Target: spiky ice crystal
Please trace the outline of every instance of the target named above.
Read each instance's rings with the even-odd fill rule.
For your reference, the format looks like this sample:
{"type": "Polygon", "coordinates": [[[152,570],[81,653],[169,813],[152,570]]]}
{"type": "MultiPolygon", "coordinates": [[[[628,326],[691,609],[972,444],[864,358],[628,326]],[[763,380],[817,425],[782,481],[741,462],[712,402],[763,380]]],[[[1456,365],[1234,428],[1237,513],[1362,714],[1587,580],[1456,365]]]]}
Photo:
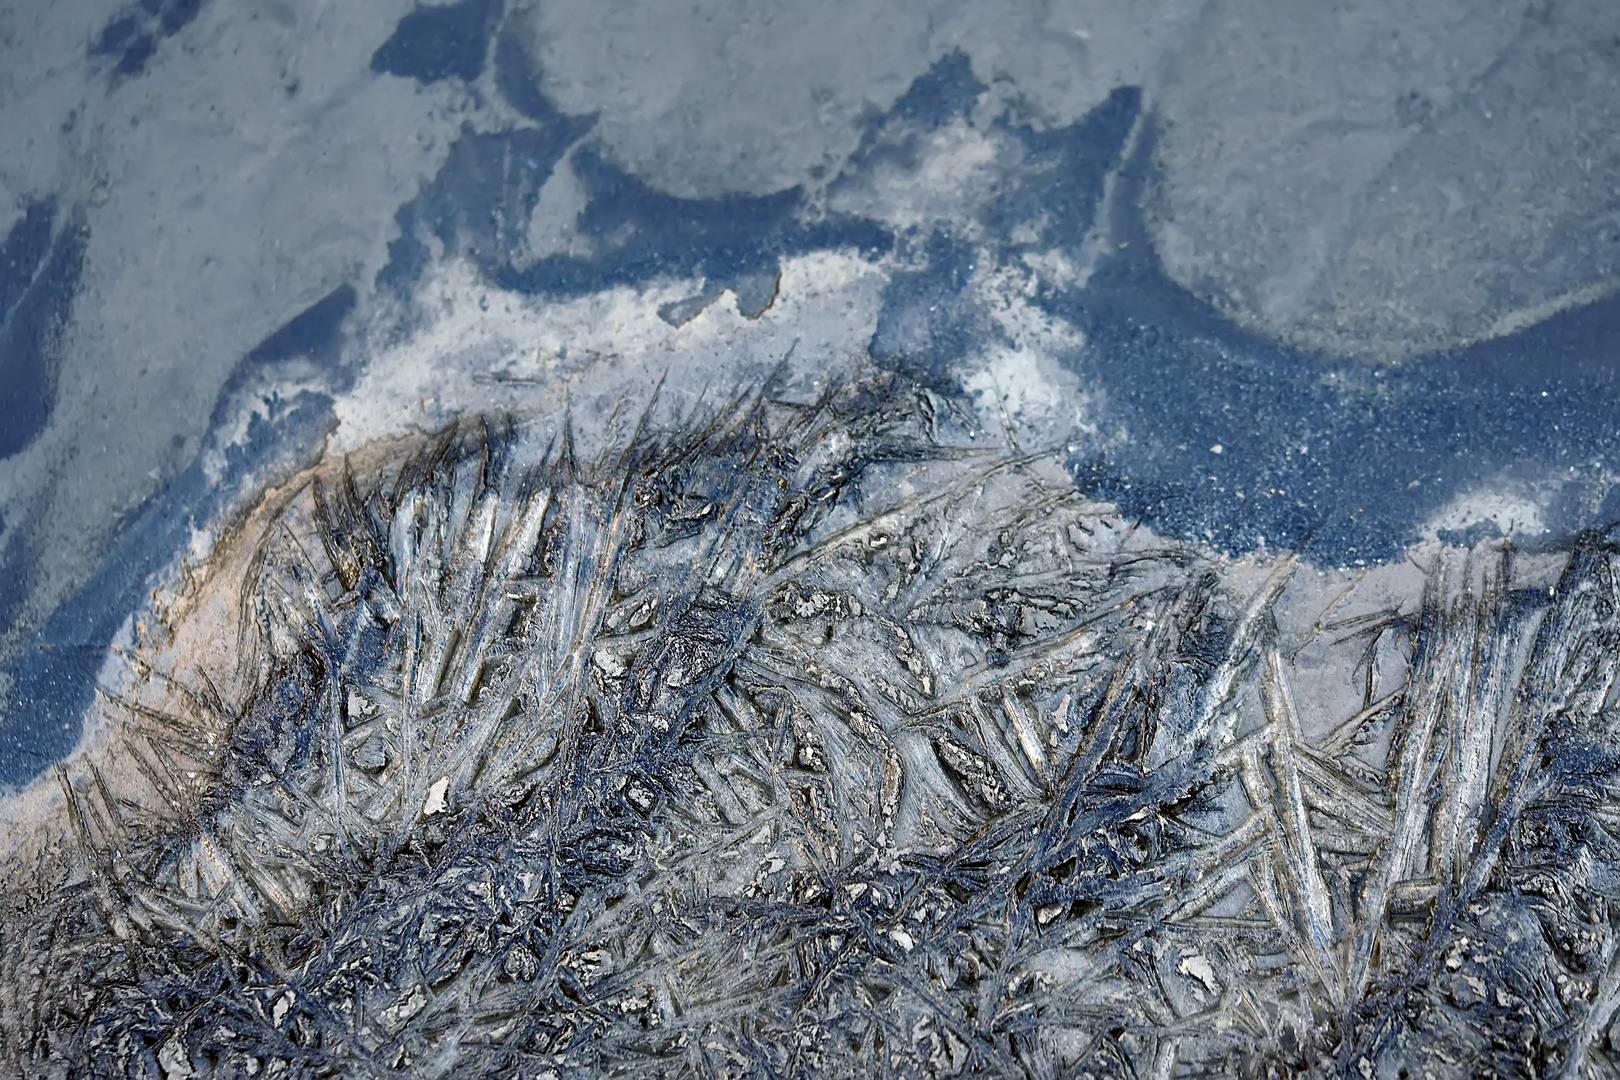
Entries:
{"type": "Polygon", "coordinates": [[[58,770],[69,842],[13,864],[0,940],[0,1061],[28,1076],[791,1076],[1610,1075],[1607,1028],[1620,998],[1615,926],[1617,552],[1587,537],[1552,586],[1522,584],[1505,550],[1436,557],[1420,605],[1344,622],[1319,617],[1309,636],[1368,656],[1362,693],[1327,724],[1295,707],[1298,667],[1276,617],[1296,570],[1288,557],[1247,565],[1144,531],[1078,494],[1054,460],[965,438],[929,393],[887,376],[857,381],[805,404],[759,399],[642,426],[589,463],[518,428],[465,424],[358,470],[330,461],[274,504],[241,586],[243,699],[227,702],[208,676],[151,675],[152,694],[126,698],[114,753],[58,770]],[[1396,655],[1398,677],[1373,678],[1377,650],[1396,655]]]}

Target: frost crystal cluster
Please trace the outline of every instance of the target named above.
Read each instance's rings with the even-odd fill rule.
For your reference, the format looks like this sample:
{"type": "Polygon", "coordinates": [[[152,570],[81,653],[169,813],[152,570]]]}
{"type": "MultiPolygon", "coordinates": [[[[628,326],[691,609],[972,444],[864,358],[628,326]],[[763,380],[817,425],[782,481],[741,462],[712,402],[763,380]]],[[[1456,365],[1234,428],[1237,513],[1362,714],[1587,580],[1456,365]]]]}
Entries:
{"type": "Polygon", "coordinates": [[[889,377],[859,381],[797,405],[764,395],[698,416],[646,422],[589,462],[524,426],[466,425],[359,464],[332,461],[269,500],[239,591],[241,694],[229,701],[223,672],[154,671],[125,699],[114,751],[58,770],[66,845],[17,845],[0,926],[0,1064],[24,1076],[708,1076],[1614,1075],[1607,1028],[1620,997],[1616,949],[1616,672],[1620,555],[1598,537],[1582,541],[1553,585],[1522,583],[1509,551],[1437,555],[1420,604],[1284,635],[1277,619],[1298,573],[1288,557],[1239,563],[1147,532],[1079,495],[1053,460],[976,438],[930,394],[889,377]],[[1303,715],[1297,658],[1307,639],[1365,656],[1343,716],[1303,715]]]}

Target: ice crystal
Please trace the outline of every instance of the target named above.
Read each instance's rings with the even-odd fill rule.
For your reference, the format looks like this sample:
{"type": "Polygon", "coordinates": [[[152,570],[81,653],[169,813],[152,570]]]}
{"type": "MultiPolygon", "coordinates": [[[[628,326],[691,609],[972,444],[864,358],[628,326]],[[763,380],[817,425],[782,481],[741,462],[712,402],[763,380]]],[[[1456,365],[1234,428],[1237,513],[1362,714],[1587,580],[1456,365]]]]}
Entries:
{"type": "Polygon", "coordinates": [[[0,930],[0,1059],[26,1076],[757,1076],[1612,1075],[1607,1029],[1620,999],[1610,898],[1617,886],[1614,681],[1620,620],[1616,549],[1585,537],[1552,587],[1524,582],[1503,548],[1436,556],[1420,605],[1348,621],[1319,618],[1310,636],[1365,655],[1363,692],[1346,717],[1303,717],[1277,614],[1296,564],[1274,557],[1255,574],[1191,544],[1164,542],[1081,496],[1051,459],[962,437],[928,393],[893,378],[860,381],[801,405],[761,397],[700,416],[648,421],[590,462],[520,426],[464,425],[363,467],[330,462],[274,502],[241,591],[243,700],[227,702],[208,680],[152,677],[174,708],[125,699],[115,777],[103,761],[58,772],[73,843],[15,866],[0,930]]]}

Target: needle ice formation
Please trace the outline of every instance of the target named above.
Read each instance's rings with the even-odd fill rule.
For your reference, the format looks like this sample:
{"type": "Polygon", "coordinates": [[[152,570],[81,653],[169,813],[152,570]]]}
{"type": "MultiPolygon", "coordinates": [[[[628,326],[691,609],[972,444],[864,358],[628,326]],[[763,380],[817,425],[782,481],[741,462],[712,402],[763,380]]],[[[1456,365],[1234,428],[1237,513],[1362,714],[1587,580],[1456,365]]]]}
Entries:
{"type": "Polygon", "coordinates": [[[1579,1074],[1603,1049],[1617,1001],[1605,893],[1612,888],[1616,549],[1585,537],[1562,567],[1517,562],[1504,545],[1433,552],[1418,597],[1360,610],[1287,555],[1233,559],[1155,535],[1077,493],[1056,459],[990,445],[940,398],[896,375],[875,375],[797,401],[771,386],[706,411],[651,410],[590,461],[531,421],[472,423],[334,458],[267,496],[234,541],[219,545],[221,610],[241,621],[235,644],[154,668],[116,703],[122,719],[104,743],[58,769],[59,812],[14,835],[0,971],[1,1052],[19,1073],[168,1076],[601,1075],[1388,1075],[1417,1062],[1439,1075],[1579,1074]],[[1317,715],[1323,669],[1344,679],[1343,714],[1317,715]]]}

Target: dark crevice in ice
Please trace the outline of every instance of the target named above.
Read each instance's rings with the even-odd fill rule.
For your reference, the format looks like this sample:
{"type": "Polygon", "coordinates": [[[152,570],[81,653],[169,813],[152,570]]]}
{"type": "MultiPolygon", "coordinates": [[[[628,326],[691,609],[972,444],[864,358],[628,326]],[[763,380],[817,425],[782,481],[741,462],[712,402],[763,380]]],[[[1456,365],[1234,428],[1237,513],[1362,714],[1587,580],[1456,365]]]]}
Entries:
{"type": "Polygon", "coordinates": [[[75,220],[61,221],[55,199],[34,201],[0,244],[0,460],[25,449],[45,428],[55,404],[57,367],[56,337],[65,320],[77,290],[87,235],[82,225],[75,220]]]}
{"type": "Polygon", "coordinates": [[[946,54],[914,81],[889,110],[867,117],[861,142],[848,161],[839,182],[845,184],[880,164],[897,164],[910,168],[917,167],[918,138],[958,120],[966,119],[988,88],[975,77],[968,56],[959,50],[946,54]]]}
{"type": "Polygon", "coordinates": [[[173,36],[196,18],[205,0],[140,0],[139,4],[127,7],[105,25],[88,51],[93,58],[116,58],[115,72],[121,76],[136,76],[143,72],[163,39],[173,36]]]}
{"type": "Polygon", "coordinates": [[[413,286],[433,260],[430,238],[446,253],[462,254],[488,273],[497,272],[522,254],[529,221],[542,188],[557,162],[587,128],[589,122],[560,118],[556,122],[536,128],[522,128],[495,133],[479,133],[465,128],[435,177],[395,215],[402,234],[389,245],[390,260],[378,275],[377,284],[403,293],[413,286]]]}
{"type": "MultiPolygon", "coordinates": [[[[210,431],[219,432],[244,410],[256,408],[257,403],[275,398],[279,388],[296,378],[314,376],[329,394],[349,389],[357,372],[355,366],[344,362],[345,323],[358,301],[355,286],[346,282],[287,321],[246,354],[222,385],[210,421],[210,431]]],[[[239,466],[246,469],[250,463],[244,460],[239,466]]]]}
{"type": "Polygon", "coordinates": [[[325,366],[335,362],[342,339],[342,324],[355,305],[357,294],[352,284],[345,283],[291,319],[247,354],[245,359],[248,365],[260,365],[306,356],[325,366]]]}
{"type": "Polygon", "coordinates": [[[370,66],[374,72],[391,74],[427,83],[455,78],[471,82],[478,78],[484,67],[490,24],[500,8],[499,0],[464,0],[459,4],[419,8],[401,19],[392,35],[373,55],[370,66]]]}
{"type": "Polygon", "coordinates": [[[1003,190],[987,209],[982,222],[1005,258],[1019,252],[1056,247],[1077,255],[1094,226],[1111,177],[1118,171],[1142,112],[1142,90],[1136,86],[1116,87],[1105,100],[1074,124],[1054,129],[1040,129],[1022,121],[1014,113],[999,120],[998,127],[1016,139],[1023,151],[1020,159],[1004,180],[1003,190]],[[1013,232],[1021,226],[1034,238],[1012,241],[1013,232]]]}
{"type": "MultiPolygon", "coordinates": [[[[525,117],[543,125],[563,125],[569,119],[557,109],[542,91],[536,77],[534,63],[515,30],[509,26],[499,33],[495,48],[495,84],[502,98],[525,117]]],[[[580,134],[589,126],[590,120],[575,120],[582,125],[580,134]]]]}

